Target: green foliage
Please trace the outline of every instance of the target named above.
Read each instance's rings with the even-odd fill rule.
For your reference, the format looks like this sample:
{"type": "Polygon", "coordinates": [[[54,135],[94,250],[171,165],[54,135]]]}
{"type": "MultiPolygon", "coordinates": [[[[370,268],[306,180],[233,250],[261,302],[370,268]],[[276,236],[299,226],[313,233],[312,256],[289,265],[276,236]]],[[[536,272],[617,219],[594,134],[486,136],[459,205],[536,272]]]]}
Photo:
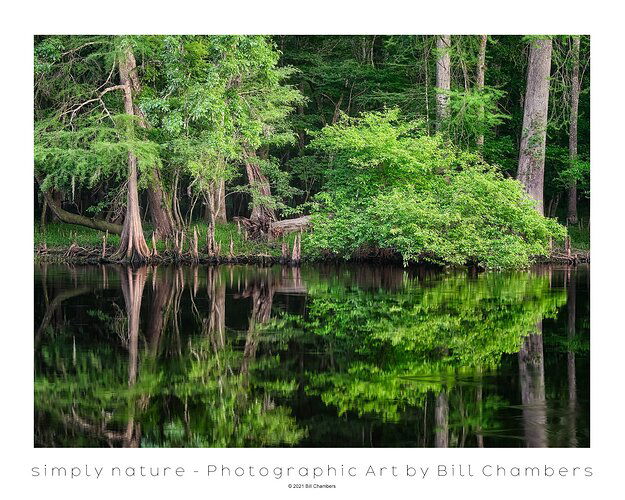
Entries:
{"type": "MultiPolygon", "coordinates": [[[[476,87],[480,37],[473,35],[451,37],[451,85],[448,118],[442,126],[442,137],[427,137],[434,131],[436,58],[435,37],[383,35],[327,36],[188,35],[82,36],[36,36],[34,46],[35,98],[34,157],[36,170],[43,178],[42,189],[52,189],[77,203],[65,208],[88,216],[119,216],[124,210],[128,151],[138,156],[139,189],[158,183],[177,222],[187,225],[211,204],[225,182],[228,215],[247,216],[253,206],[264,205],[286,217],[311,211],[318,224],[311,244],[303,243],[309,255],[363,256],[378,251],[400,254],[406,261],[423,259],[453,263],[472,261],[492,268],[525,265],[533,254],[543,254],[549,237],[562,237],[561,230],[546,221],[523,215],[520,224],[511,219],[526,212],[521,194],[503,176],[516,177],[529,44],[543,36],[488,36],[485,87],[476,87]],[[145,120],[125,114],[119,79],[119,63],[129,46],[136,56],[139,89],[133,99],[145,120]],[[271,194],[248,182],[243,166],[252,161],[270,182],[271,194]],[[485,139],[477,157],[457,148],[476,150],[476,138],[485,139]],[[499,205],[491,212],[487,196],[496,196],[499,205]]],[[[589,37],[581,35],[578,155],[572,162],[568,153],[573,36],[553,36],[553,58],[544,185],[545,207],[563,220],[565,192],[575,182],[581,214],[587,214],[590,185],[589,106],[589,37]]]]}
{"type": "Polygon", "coordinates": [[[475,88],[460,90],[453,89],[445,92],[449,97],[449,116],[444,123],[443,127],[453,140],[455,144],[473,147],[478,137],[489,135],[494,128],[500,125],[510,117],[499,109],[498,102],[502,99],[504,92],[498,89],[488,87],[484,87],[481,91],[475,88]]]}
{"type": "MultiPolygon", "coordinates": [[[[246,158],[260,148],[279,147],[293,143],[294,138],[287,117],[295,105],[304,103],[301,93],[285,82],[294,74],[293,68],[278,66],[279,54],[270,38],[265,36],[70,36],[66,37],[38,37],[35,42],[35,169],[46,178],[42,188],[65,191],[81,189],[109,191],[109,184],[120,185],[125,179],[129,151],[137,155],[140,172],[140,188],[154,184],[156,173],[166,193],[178,188],[180,180],[186,184],[188,196],[202,195],[206,198],[219,182],[235,180],[246,158]],[[127,116],[124,111],[122,91],[119,87],[118,66],[130,46],[137,59],[137,76],[141,89],[135,89],[134,103],[141,116],[127,116]]],[[[273,182],[275,195],[287,198],[297,191],[288,185],[288,176],[278,168],[273,158],[262,159],[262,169],[273,182]]],[[[257,202],[280,204],[273,199],[257,202]]]]}
{"type": "Polygon", "coordinates": [[[155,53],[145,69],[147,86],[141,96],[140,104],[155,128],[165,154],[174,167],[182,167],[192,180],[191,185],[201,192],[206,192],[216,181],[233,179],[237,167],[251,152],[262,146],[290,144],[294,139],[285,119],[294,105],[301,102],[300,92],[283,83],[294,71],[289,67],[277,67],[278,54],[270,40],[263,36],[157,36],[155,53]]]}
{"type": "Polygon", "coordinates": [[[569,226],[567,229],[569,235],[571,239],[571,247],[575,249],[590,251],[590,228],[587,222],[584,226],[584,220],[580,218],[580,225],[575,225],[569,226]]]}
{"type": "Polygon", "coordinates": [[[311,251],[333,253],[348,258],[367,248],[390,250],[399,254],[405,262],[423,260],[439,263],[461,264],[473,263],[490,268],[522,267],[529,264],[533,255],[547,255],[550,238],[562,239],[566,231],[555,222],[539,215],[517,181],[504,178],[498,170],[484,163],[479,156],[458,149],[446,143],[440,136],[430,137],[419,132],[419,124],[400,121],[397,111],[364,114],[361,118],[347,118],[334,126],[324,128],[310,144],[330,165],[323,191],[317,196],[313,211],[313,232],[310,243],[311,251]]]}

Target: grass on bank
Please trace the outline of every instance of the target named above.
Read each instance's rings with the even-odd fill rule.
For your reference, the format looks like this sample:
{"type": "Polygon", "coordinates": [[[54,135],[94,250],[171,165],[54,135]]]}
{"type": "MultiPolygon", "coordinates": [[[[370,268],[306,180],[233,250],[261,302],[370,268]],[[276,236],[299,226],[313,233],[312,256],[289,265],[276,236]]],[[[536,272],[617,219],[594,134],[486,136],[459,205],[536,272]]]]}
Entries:
{"type": "MultiPolygon", "coordinates": [[[[46,225],[44,232],[39,224],[35,224],[34,233],[34,244],[37,248],[45,242],[48,248],[52,250],[67,249],[73,242],[82,247],[101,247],[103,233],[90,228],[58,222],[54,222],[46,225]]],[[[215,230],[215,239],[221,246],[221,255],[228,255],[231,236],[233,241],[234,252],[235,256],[245,256],[268,255],[279,257],[281,253],[282,239],[271,242],[258,242],[245,240],[242,234],[238,233],[236,223],[230,223],[223,224],[217,224],[215,230]]],[[[206,252],[207,224],[203,222],[193,223],[186,233],[184,246],[185,251],[189,251],[189,243],[192,239],[194,227],[198,232],[198,249],[201,254],[206,252]]],[[[108,234],[107,247],[111,248],[119,246],[120,241],[120,235],[108,234]]],[[[152,228],[146,224],[144,230],[148,244],[151,248],[151,240],[152,228]]],[[[285,237],[291,251],[295,234],[293,233],[285,237]]],[[[165,240],[157,242],[156,247],[159,252],[165,250],[165,240]]],[[[173,245],[170,241],[170,250],[173,245]]]]}
{"type": "MultiPolygon", "coordinates": [[[[58,222],[46,224],[45,232],[37,222],[34,226],[34,244],[36,249],[45,242],[50,250],[59,250],[66,249],[74,242],[83,247],[101,247],[103,233],[90,228],[58,222]]],[[[235,256],[247,256],[268,255],[280,257],[282,239],[271,242],[258,242],[245,240],[242,234],[237,233],[237,225],[231,222],[224,224],[217,224],[215,231],[215,239],[221,246],[221,255],[228,255],[231,236],[233,240],[234,252],[235,256]]],[[[590,230],[587,220],[582,220],[579,225],[568,227],[572,249],[585,252],[590,250],[590,230]]],[[[190,238],[193,234],[193,228],[198,229],[198,246],[200,254],[205,253],[207,229],[207,224],[202,221],[192,224],[185,238],[185,251],[188,251],[190,238]]],[[[119,245],[120,237],[110,233],[106,244],[110,248],[115,248],[119,245]]],[[[304,232],[302,240],[302,255],[311,254],[307,251],[308,243],[308,234],[304,232]]],[[[152,228],[147,223],[144,228],[148,244],[151,246],[151,239],[152,228]]],[[[289,246],[289,253],[292,249],[295,233],[291,233],[285,238],[289,246]]],[[[165,241],[159,241],[156,248],[160,252],[165,250],[165,241]]]]}

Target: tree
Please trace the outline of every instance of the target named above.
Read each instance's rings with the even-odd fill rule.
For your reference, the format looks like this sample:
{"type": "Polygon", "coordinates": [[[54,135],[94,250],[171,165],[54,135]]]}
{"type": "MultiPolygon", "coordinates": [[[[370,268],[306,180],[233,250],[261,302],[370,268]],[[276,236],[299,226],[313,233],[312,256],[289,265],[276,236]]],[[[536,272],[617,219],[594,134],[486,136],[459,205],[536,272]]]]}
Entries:
{"type": "MultiPolygon", "coordinates": [[[[126,211],[119,249],[112,258],[127,259],[132,262],[136,260],[140,261],[145,260],[149,257],[150,251],[144,237],[139,207],[137,181],[137,157],[132,151],[128,151],[127,201],[126,211]]],[[[120,82],[123,88],[124,96],[124,107],[126,114],[130,117],[136,116],[133,101],[133,93],[139,89],[136,78],[136,61],[131,47],[126,47],[123,56],[119,62],[120,82]]],[[[130,121],[127,127],[128,139],[131,140],[134,134],[134,124],[130,121]]]]}
{"type": "Polygon", "coordinates": [[[547,125],[547,117],[549,93],[549,82],[551,62],[552,42],[551,38],[533,38],[530,43],[526,90],[524,102],[523,123],[517,174],[517,178],[524,186],[529,195],[536,201],[536,208],[540,214],[544,214],[543,197],[545,152],[547,125]]]}
{"type": "MultiPolygon", "coordinates": [[[[480,35],[480,45],[478,59],[477,76],[476,80],[477,90],[479,93],[483,93],[485,82],[486,57],[487,35],[480,35]]],[[[479,149],[484,145],[484,133],[482,132],[477,136],[476,143],[479,149]]],[[[483,117],[484,113],[484,106],[482,105],[480,109],[480,113],[483,117]]]]}
{"type": "Polygon", "coordinates": [[[136,105],[134,96],[141,90],[134,52],[137,39],[129,37],[90,36],[86,37],[43,37],[36,39],[35,52],[35,175],[49,207],[62,221],[120,234],[125,230],[113,220],[104,220],[66,211],[48,192],[52,190],[71,190],[72,196],[81,189],[94,190],[94,206],[89,208],[96,214],[107,207],[119,212],[123,209],[122,190],[126,193],[128,220],[126,241],[133,241],[129,253],[127,242],[122,255],[144,259],[147,247],[143,245],[137,231],[141,232],[138,191],[139,163],[141,172],[151,181],[142,183],[148,188],[152,215],[156,231],[165,235],[171,229],[159,215],[163,196],[158,170],[158,153],[156,144],[136,129],[147,129],[145,117],[136,105]],[[110,84],[117,74],[121,84],[110,84]],[[126,163],[126,174],[121,172],[126,163]]]}
{"type": "Polygon", "coordinates": [[[301,100],[300,92],[284,82],[293,71],[288,67],[277,68],[278,54],[269,38],[261,36],[167,36],[157,38],[152,42],[156,49],[150,69],[153,76],[150,82],[150,92],[143,96],[141,102],[148,116],[159,128],[164,160],[176,179],[189,179],[187,191],[203,198],[206,205],[206,217],[212,226],[218,222],[225,222],[225,183],[235,178],[240,168],[244,164],[252,207],[250,219],[253,224],[262,226],[266,234],[271,223],[277,219],[275,198],[272,192],[270,174],[276,174],[268,147],[294,143],[294,137],[285,118],[301,100]]]}
{"type": "Polygon", "coordinates": [[[437,35],[436,40],[436,46],[438,53],[436,64],[436,83],[437,91],[436,95],[437,107],[437,122],[436,120],[437,130],[441,130],[443,124],[449,114],[449,97],[448,93],[450,89],[451,81],[451,68],[449,51],[451,46],[451,35],[437,35]]]}
{"type": "MultiPolygon", "coordinates": [[[[570,112],[569,135],[569,159],[572,166],[577,162],[578,139],[578,114],[580,89],[579,70],[580,48],[580,36],[572,36],[572,72],[570,96],[570,112]]],[[[577,180],[573,179],[568,191],[568,201],[567,222],[571,224],[577,224],[578,220],[577,209],[577,180]]]]}

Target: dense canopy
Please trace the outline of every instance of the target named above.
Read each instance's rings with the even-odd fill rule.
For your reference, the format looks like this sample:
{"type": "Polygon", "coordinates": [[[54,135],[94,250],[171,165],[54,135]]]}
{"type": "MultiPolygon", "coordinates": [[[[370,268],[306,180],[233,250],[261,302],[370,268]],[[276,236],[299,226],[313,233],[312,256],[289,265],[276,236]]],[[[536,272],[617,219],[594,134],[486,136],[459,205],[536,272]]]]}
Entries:
{"type": "Polygon", "coordinates": [[[191,243],[194,229],[206,236],[208,255],[217,254],[228,241],[216,241],[233,220],[246,232],[239,240],[263,242],[272,251],[290,231],[306,231],[303,241],[304,257],[385,258],[500,268],[525,266],[537,256],[546,256],[568,233],[581,248],[588,231],[589,189],[589,36],[391,36],[104,35],[98,36],[37,36],[34,43],[36,212],[43,237],[62,223],[117,234],[115,260],[150,260],[159,245],[191,243]],[[281,219],[310,215],[296,224],[275,225],[281,219]]]}

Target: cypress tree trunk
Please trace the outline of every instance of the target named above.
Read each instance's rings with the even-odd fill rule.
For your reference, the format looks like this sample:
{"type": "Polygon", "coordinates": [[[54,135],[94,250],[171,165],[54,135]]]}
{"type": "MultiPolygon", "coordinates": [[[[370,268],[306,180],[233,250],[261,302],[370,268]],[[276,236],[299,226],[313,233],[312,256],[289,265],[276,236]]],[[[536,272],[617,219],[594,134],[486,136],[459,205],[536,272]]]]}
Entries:
{"type": "Polygon", "coordinates": [[[542,215],[544,212],[543,192],[546,134],[549,88],[549,80],[551,63],[552,43],[551,39],[542,39],[531,42],[530,49],[526,91],[525,95],[523,123],[517,178],[524,186],[529,195],[537,202],[536,208],[542,215]]]}
{"type": "MultiPolygon", "coordinates": [[[[249,184],[253,191],[259,196],[263,198],[271,198],[271,187],[268,179],[262,172],[254,154],[250,154],[247,158],[245,164],[249,184]]],[[[271,224],[277,220],[275,210],[264,201],[254,200],[252,211],[250,217],[250,222],[257,227],[260,233],[258,236],[265,234],[269,234],[271,224]]]]}
{"type": "MultiPolygon", "coordinates": [[[[127,207],[121,237],[120,247],[112,259],[123,259],[143,261],[148,259],[150,252],[143,233],[138,198],[137,175],[137,157],[129,150],[128,157],[127,207]]],[[[134,116],[133,95],[133,89],[131,73],[135,71],[136,65],[135,59],[131,49],[127,49],[124,59],[119,64],[120,80],[124,88],[124,103],[125,113],[134,116]]],[[[129,125],[128,133],[132,134],[133,125],[129,125]]]]}
{"type": "MultiPolygon", "coordinates": [[[[483,91],[485,83],[485,63],[486,55],[487,35],[480,35],[480,47],[478,57],[478,63],[476,79],[477,81],[477,88],[481,95],[483,91]]],[[[483,131],[477,136],[476,143],[479,149],[484,145],[484,134],[483,131]]],[[[483,128],[484,122],[484,106],[480,105],[480,117],[481,125],[483,128]]]]}
{"type": "MultiPolygon", "coordinates": [[[[147,188],[149,212],[151,220],[154,226],[156,239],[164,238],[173,234],[175,227],[171,207],[166,198],[162,185],[162,181],[158,171],[155,167],[151,173],[151,177],[149,185],[147,188]]],[[[127,76],[131,88],[135,95],[141,91],[141,83],[138,77],[136,67],[136,62],[134,56],[131,51],[129,62],[130,65],[127,76]]],[[[133,102],[133,114],[139,118],[139,126],[143,128],[148,128],[148,123],[141,109],[133,102]]]]}
{"type": "Polygon", "coordinates": [[[162,182],[157,170],[155,168],[152,174],[153,178],[147,190],[149,205],[150,218],[154,226],[156,236],[158,239],[170,236],[174,230],[174,226],[173,217],[162,188],[162,182]]]}
{"type": "MultiPolygon", "coordinates": [[[[578,118],[579,96],[580,92],[579,73],[580,36],[573,36],[572,59],[572,75],[571,90],[570,113],[569,138],[569,157],[572,166],[577,157],[577,140],[578,118]]],[[[568,199],[567,222],[571,224],[577,224],[578,220],[577,209],[577,189],[576,180],[574,180],[568,190],[568,199]]]]}
{"type": "Polygon", "coordinates": [[[436,127],[439,131],[449,114],[449,96],[443,91],[449,91],[451,82],[450,61],[449,49],[451,44],[451,35],[438,35],[436,38],[436,45],[438,53],[436,65],[436,80],[437,92],[436,96],[437,108],[436,107],[437,117],[436,127]]]}

